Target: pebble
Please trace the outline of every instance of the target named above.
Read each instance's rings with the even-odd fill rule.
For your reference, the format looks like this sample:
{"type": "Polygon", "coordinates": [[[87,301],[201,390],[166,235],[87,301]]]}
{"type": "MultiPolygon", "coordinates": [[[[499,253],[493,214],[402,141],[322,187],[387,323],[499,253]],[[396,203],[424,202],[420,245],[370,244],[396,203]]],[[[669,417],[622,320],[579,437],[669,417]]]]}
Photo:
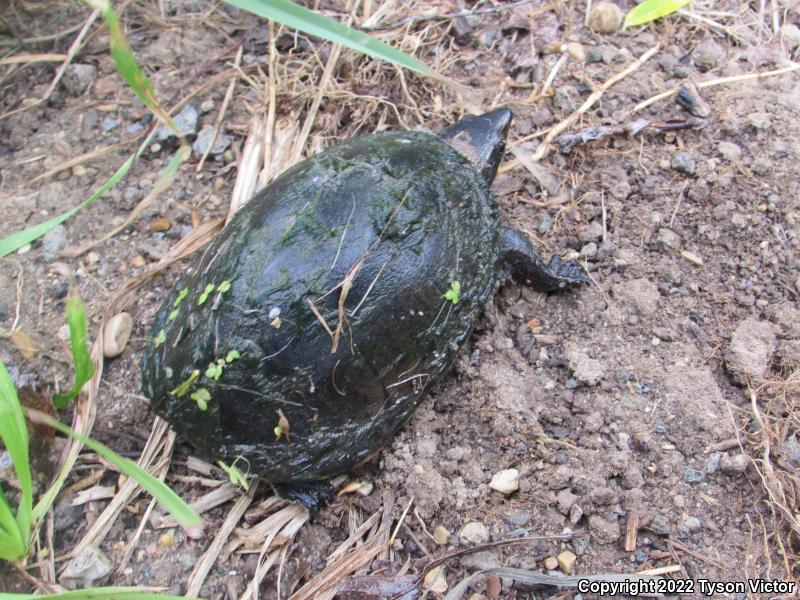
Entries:
{"type": "Polygon", "coordinates": [[[777,340],[772,323],[751,317],[742,321],[734,331],[725,355],[725,364],[728,371],[737,383],[746,384],[748,380],[761,381],[766,375],[773,355],[777,347],[777,340]]]}
{"type": "Polygon", "coordinates": [[[577,351],[569,351],[566,356],[568,363],[570,369],[577,380],[592,386],[597,384],[601,380],[605,374],[605,366],[601,361],[591,358],[583,352],[577,351]]]}
{"type": "Polygon", "coordinates": [[[118,126],[119,122],[110,116],[106,116],[101,123],[101,128],[103,132],[108,133],[114,129],[118,126]]]}
{"type": "Polygon", "coordinates": [[[450,539],[450,532],[446,528],[439,524],[434,530],[432,535],[437,544],[443,546],[448,544],[450,539]]]}
{"type": "Polygon", "coordinates": [[[741,474],[745,472],[750,462],[747,456],[740,453],[738,453],[733,455],[723,454],[720,461],[720,467],[723,472],[729,474],[741,474]]]}
{"type": "Polygon", "coordinates": [[[149,228],[151,232],[164,232],[170,229],[171,225],[170,221],[162,217],[157,219],[150,224],[149,228]]]}
{"type": "Polygon", "coordinates": [[[103,338],[104,342],[104,356],[108,358],[112,358],[121,354],[124,350],[129,340],[132,329],[133,322],[129,313],[121,312],[110,319],[105,325],[103,338]]]}
{"type": "Polygon", "coordinates": [[[580,43],[574,42],[570,42],[564,45],[564,49],[573,59],[577,61],[582,62],[586,59],[586,52],[584,48],[580,43]]]}
{"type": "Polygon", "coordinates": [[[428,572],[425,577],[423,583],[423,589],[438,594],[443,594],[447,591],[448,586],[444,572],[443,567],[439,566],[428,572]]]}
{"type": "Polygon", "coordinates": [[[683,471],[683,478],[686,483],[699,483],[705,480],[706,476],[706,472],[702,470],[697,469],[690,467],[685,467],[683,471]]]}
{"type": "Polygon", "coordinates": [[[472,521],[462,526],[458,532],[458,536],[461,541],[466,543],[475,545],[485,543],[489,541],[489,531],[483,523],[475,521],[472,521]]]}
{"type": "Polygon", "coordinates": [[[663,227],[659,229],[657,235],[657,239],[659,243],[668,248],[675,248],[679,243],[680,238],[675,232],[668,228],[663,227]]]}
{"type": "Polygon", "coordinates": [[[547,212],[543,212],[539,220],[539,224],[537,230],[539,234],[544,235],[548,233],[552,225],[552,220],[547,212]]]}
{"type": "Polygon", "coordinates": [[[558,493],[556,497],[559,512],[565,515],[570,512],[571,509],[577,500],[577,496],[568,489],[565,488],[558,493]]]}
{"type": "Polygon", "coordinates": [[[520,528],[523,527],[529,523],[531,518],[531,513],[524,511],[518,511],[505,517],[505,521],[512,527],[520,528]]]}
{"type": "Polygon", "coordinates": [[[693,252],[686,250],[682,250],[680,253],[682,257],[693,264],[700,266],[704,264],[703,258],[693,252]]]}
{"type": "Polygon", "coordinates": [[[672,155],[671,164],[672,169],[690,175],[694,175],[696,172],[696,165],[694,157],[688,152],[679,151],[672,155]]]}
{"type": "Polygon", "coordinates": [[[732,142],[723,141],[718,144],[718,152],[724,159],[730,162],[737,162],[742,157],[742,150],[740,146],[732,142]]]}
{"type": "Polygon", "coordinates": [[[560,569],[567,575],[571,574],[575,565],[577,557],[574,553],[566,549],[557,556],[557,562],[560,569]]]}
{"type": "Polygon", "coordinates": [[[53,227],[45,233],[41,240],[42,248],[42,258],[47,262],[53,262],[58,259],[60,251],[66,246],[67,238],[67,231],[64,225],[59,224],[53,227]]]}
{"type": "Polygon", "coordinates": [[[708,71],[718,66],[725,58],[725,49],[717,43],[714,39],[709,37],[698,44],[692,55],[696,66],[702,71],[708,71]]]}
{"type": "Polygon", "coordinates": [[[165,549],[171,547],[175,540],[174,530],[170,529],[159,537],[158,544],[161,548],[165,549]]]}
{"type": "Polygon", "coordinates": [[[481,551],[465,556],[460,559],[461,566],[467,569],[482,570],[501,567],[499,558],[493,552],[487,551],[481,551]]]}
{"type": "MultiPolygon", "coordinates": [[[[179,133],[184,136],[194,135],[197,131],[198,119],[198,112],[192,103],[187,103],[178,114],[173,117],[173,121],[179,133]]],[[[176,137],[171,129],[163,125],[159,129],[156,135],[157,140],[164,141],[176,137]]]]}
{"type": "Polygon", "coordinates": [[[679,537],[685,538],[690,536],[694,532],[702,528],[702,522],[697,517],[687,516],[677,525],[677,533],[679,537]]]}
{"type": "Polygon", "coordinates": [[[722,454],[718,452],[714,452],[708,456],[705,466],[705,472],[708,474],[712,474],[716,472],[720,467],[722,454]]]}
{"type": "Polygon", "coordinates": [[[621,26],[623,17],[621,9],[614,3],[605,1],[601,1],[594,5],[591,9],[588,21],[589,28],[600,33],[612,33],[618,30],[621,26]]]}
{"type": "Polygon", "coordinates": [[[74,63],[69,65],[65,70],[61,81],[69,93],[74,96],[80,96],[92,85],[96,77],[97,68],[93,65],[87,64],[74,63]]]}
{"type": "Polygon", "coordinates": [[[215,105],[214,100],[209,98],[203,101],[200,106],[200,111],[204,114],[209,112],[213,110],[215,105]]]}
{"type": "MultiPolygon", "coordinates": [[[[206,151],[212,139],[214,128],[210,126],[206,126],[198,133],[197,138],[193,144],[192,149],[196,157],[201,158],[206,151]]],[[[230,145],[230,138],[225,133],[220,131],[216,137],[212,146],[209,154],[213,156],[222,155],[230,145]]]]}
{"type": "Polygon", "coordinates": [[[603,227],[601,221],[593,221],[580,231],[578,237],[583,242],[590,242],[599,240],[603,234],[603,227]]]}
{"type": "Polygon", "coordinates": [[[169,249],[169,245],[165,240],[159,239],[152,239],[141,244],[141,249],[144,255],[152,260],[156,261],[160,260],[165,256],[169,249]]]}
{"type": "Polygon", "coordinates": [[[580,256],[588,258],[593,259],[597,256],[598,250],[597,242],[593,242],[589,242],[582,247],[580,251],[580,256]]]}
{"type": "Polygon", "coordinates": [[[544,565],[546,570],[551,571],[557,569],[559,565],[557,558],[553,556],[548,556],[544,561],[544,565]]]}
{"type": "Polygon", "coordinates": [[[670,526],[669,519],[666,515],[658,514],[653,519],[650,525],[650,528],[657,533],[661,535],[668,535],[670,532],[670,526]]]}
{"type": "Polygon", "coordinates": [[[506,495],[513,493],[519,489],[519,478],[520,474],[518,470],[514,468],[502,470],[494,474],[489,485],[489,487],[506,495]]]}
{"type": "Polygon", "coordinates": [[[95,584],[110,574],[112,569],[112,563],[101,550],[95,546],[89,544],[77,556],[70,560],[64,568],[59,579],[60,583],[69,589],[88,588],[95,587],[95,584]]]}

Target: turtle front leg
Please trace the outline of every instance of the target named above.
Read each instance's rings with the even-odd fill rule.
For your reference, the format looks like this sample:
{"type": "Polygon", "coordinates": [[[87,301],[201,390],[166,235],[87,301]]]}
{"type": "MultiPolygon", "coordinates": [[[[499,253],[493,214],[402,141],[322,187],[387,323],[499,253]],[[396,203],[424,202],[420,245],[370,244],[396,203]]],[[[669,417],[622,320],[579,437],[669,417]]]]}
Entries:
{"type": "Polygon", "coordinates": [[[300,503],[308,510],[312,519],[324,501],[333,497],[333,486],[327,481],[309,481],[307,482],[277,483],[270,484],[276,494],[283,499],[300,503]]]}
{"type": "Polygon", "coordinates": [[[501,235],[502,247],[500,258],[501,268],[509,272],[512,276],[521,281],[527,281],[535,290],[543,292],[559,290],[571,285],[584,283],[591,284],[591,280],[582,266],[574,261],[562,262],[558,256],[553,256],[548,266],[538,255],[524,232],[508,227],[501,227],[501,235]]]}

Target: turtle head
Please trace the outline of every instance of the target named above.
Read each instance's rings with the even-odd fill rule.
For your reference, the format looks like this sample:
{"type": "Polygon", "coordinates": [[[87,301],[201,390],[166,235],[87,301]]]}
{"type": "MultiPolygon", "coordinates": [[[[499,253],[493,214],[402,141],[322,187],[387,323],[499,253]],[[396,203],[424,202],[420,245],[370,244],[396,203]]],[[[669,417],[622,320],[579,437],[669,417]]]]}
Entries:
{"type": "Polygon", "coordinates": [[[438,135],[457,151],[468,159],[490,185],[493,180],[505,151],[506,136],[513,116],[510,110],[506,108],[500,108],[481,115],[466,117],[441,131],[438,135]]]}

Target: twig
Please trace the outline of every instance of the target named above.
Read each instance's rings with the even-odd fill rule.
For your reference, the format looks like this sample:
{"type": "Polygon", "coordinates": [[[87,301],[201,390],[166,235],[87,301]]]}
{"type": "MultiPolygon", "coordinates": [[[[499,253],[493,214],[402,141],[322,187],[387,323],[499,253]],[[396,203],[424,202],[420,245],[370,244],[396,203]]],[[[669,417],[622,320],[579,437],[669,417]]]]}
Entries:
{"type": "MultiPolygon", "coordinates": [[[[716,79],[698,83],[696,84],[698,88],[703,89],[720,85],[770,77],[790,73],[800,69],[800,64],[792,64],[790,66],[771,71],[734,76],[716,79]]],[[[637,112],[660,100],[667,98],[675,94],[679,91],[681,86],[677,86],[641,102],[634,107],[633,112],[637,112]]]]}
{"type": "MultiPolygon", "coordinates": [[[[550,144],[557,136],[570,127],[597,102],[608,89],[629,75],[637,70],[659,50],[660,46],[656,45],[641,56],[624,70],[613,76],[594,90],[587,99],[582,106],[552,128],[534,153],[529,159],[533,162],[539,161],[550,152],[550,144]]],[[[522,161],[515,161],[505,166],[501,171],[506,172],[521,165],[522,161]]]]}
{"type": "MultiPolygon", "coordinates": [[[[196,168],[196,172],[200,172],[218,136],[227,108],[235,89],[238,78],[234,77],[230,82],[222,103],[220,110],[215,123],[212,136],[196,168]]],[[[238,69],[242,58],[243,46],[240,46],[234,60],[234,68],[238,69]]]]}

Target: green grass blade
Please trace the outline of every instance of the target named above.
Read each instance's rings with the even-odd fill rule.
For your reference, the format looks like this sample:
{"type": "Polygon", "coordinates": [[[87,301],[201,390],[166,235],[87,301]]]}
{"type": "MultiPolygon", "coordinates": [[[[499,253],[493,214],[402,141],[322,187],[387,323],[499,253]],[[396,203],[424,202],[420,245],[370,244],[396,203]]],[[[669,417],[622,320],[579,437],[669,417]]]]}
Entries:
{"type": "Polygon", "coordinates": [[[93,375],[94,367],[89,354],[85,313],[85,308],[80,298],[76,297],[67,300],[67,321],[70,333],[71,349],[75,377],[73,385],[67,393],[53,395],[53,402],[56,408],[61,408],[78,395],[85,384],[93,375]]]}
{"type": "Polygon", "coordinates": [[[109,0],[84,0],[84,2],[101,11],[109,34],[110,51],[118,71],[145,106],[153,112],[157,118],[178,134],[175,124],[158,100],[152,85],[133,55],[132,50],[120,24],[119,19],[109,0]]]}
{"type": "Polygon", "coordinates": [[[27,553],[27,548],[31,533],[32,493],[32,482],[28,451],[28,431],[16,391],[4,364],[0,360],[0,438],[9,454],[15,469],[21,492],[19,505],[17,511],[16,524],[20,541],[23,547],[23,553],[27,553]]]}
{"type": "Polygon", "coordinates": [[[121,472],[135,480],[139,485],[153,496],[184,528],[196,528],[202,525],[202,520],[173,490],[129,459],[120,456],[104,445],[90,438],[79,434],[70,428],[45,414],[34,410],[27,410],[27,416],[32,420],[44,423],[78,440],[85,445],[119,468],[121,472]]]}
{"type": "Polygon", "coordinates": [[[0,558],[9,561],[14,561],[24,557],[27,553],[27,546],[23,538],[16,520],[1,487],[0,488],[0,558]]]}
{"type": "Polygon", "coordinates": [[[334,42],[372,57],[384,60],[422,74],[440,79],[446,79],[419,60],[377,39],[296,4],[288,0],[224,0],[229,4],[258,16],[272,20],[314,36],[334,42]]]}
{"type": "Polygon", "coordinates": [[[0,257],[5,256],[40,237],[53,227],[65,221],[84,208],[88,207],[125,177],[133,164],[148,146],[155,134],[155,129],[143,142],[133,155],[129,157],[107,181],[87,199],[76,207],[49,220],[24,230],[20,231],[0,240],[0,257]]]}
{"type": "Polygon", "coordinates": [[[646,0],[627,13],[623,26],[623,28],[640,25],[657,19],[664,16],[674,13],[689,3],[689,0],[646,0]]]}
{"type": "Polygon", "coordinates": [[[34,595],[28,594],[0,593],[0,600],[126,600],[197,600],[193,597],[169,595],[142,591],[135,587],[101,587],[91,589],[70,591],[56,594],[34,595]]]}

